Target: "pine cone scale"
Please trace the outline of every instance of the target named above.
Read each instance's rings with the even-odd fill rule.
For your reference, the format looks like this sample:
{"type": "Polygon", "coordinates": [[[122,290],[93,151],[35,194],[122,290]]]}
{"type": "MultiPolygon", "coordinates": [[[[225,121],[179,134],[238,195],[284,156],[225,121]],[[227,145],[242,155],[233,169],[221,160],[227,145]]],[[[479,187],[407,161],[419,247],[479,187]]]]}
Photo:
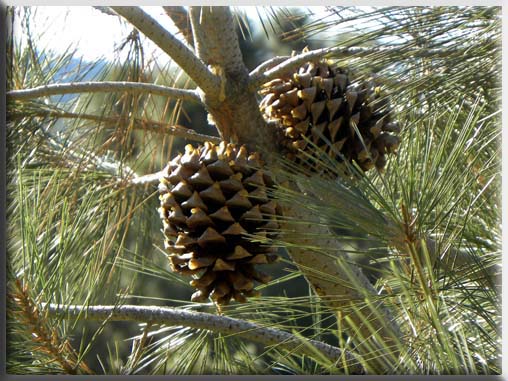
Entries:
{"type": "MultiPolygon", "coordinates": [[[[195,148],[187,146],[184,154],[176,157],[167,165],[167,174],[163,176],[159,187],[160,195],[160,215],[163,221],[165,240],[165,245],[172,270],[181,274],[194,276],[190,284],[198,290],[192,295],[191,301],[203,302],[209,297],[218,304],[226,304],[232,299],[245,303],[247,297],[258,295],[253,289],[254,281],[266,283],[270,278],[261,276],[253,269],[254,265],[272,263],[277,257],[269,254],[272,249],[250,240],[249,235],[261,233],[264,237],[271,233],[262,229],[277,229],[278,224],[275,218],[279,211],[276,203],[268,198],[265,187],[274,185],[270,173],[260,168],[262,164],[258,154],[254,153],[249,155],[246,148],[224,143],[217,146],[206,142],[203,147],[195,148]]],[[[294,102],[295,91],[286,97],[289,102],[294,102]]]]}
{"type": "Polygon", "coordinates": [[[274,80],[264,85],[261,93],[264,97],[260,105],[267,118],[278,120],[281,124],[284,137],[282,144],[288,152],[288,157],[295,158],[297,162],[306,162],[305,156],[300,156],[297,151],[306,149],[307,145],[305,139],[309,139],[316,145],[323,148],[331,157],[340,162],[344,159],[357,162],[364,171],[375,166],[382,171],[386,162],[385,154],[395,154],[400,140],[392,134],[401,131],[396,123],[390,122],[390,111],[386,97],[380,97],[381,90],[374,79],[363,81],[351,82],[350,75],[343,69],[329,66],[324,60],[316,63],[310,62],[304,65],[291,76],[274,80]],[[374,143],[366,151],[357,147],[357,142],[362,139],[374,143]],[[391,137],[384,137],[385,133],[391,137]]]}

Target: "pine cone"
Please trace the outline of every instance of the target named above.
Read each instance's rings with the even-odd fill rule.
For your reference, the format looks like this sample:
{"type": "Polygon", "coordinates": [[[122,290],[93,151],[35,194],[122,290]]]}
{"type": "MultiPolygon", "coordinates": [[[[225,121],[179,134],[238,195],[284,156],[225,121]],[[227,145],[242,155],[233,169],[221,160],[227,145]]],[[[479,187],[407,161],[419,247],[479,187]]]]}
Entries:
{"type": "Polygon", "coordinates": [[[309,142],[301,137],[305,137],[335,160],[342,162],[344,158],[350,162],[354,159],[365,172],[375,166],[382,170],[386,163],[385,154],[395,153],[399,143],[399,138],[389,132],[399,132],[398,124],[390,121],[390,114],[387,101],[379,98],[380,89],[373,79],[357,83],[351,83],[348,73],[340,68],[333,68],[324,62],[306,64],[290,77],[273,80],[265,84],[260,92],[264,97],[259,107],[269,119],[279,120],[283,129],[283,140],[282,145],[288,149],[288,158],[302,161],[298,157],[298,151],[306,148],[309,142]]]}
{"type": "Polygon", "coordinates": [[[239,302],[245,302],[247,296],[257,296],[253,282],[267,283],[271,277],[255,270],[255,265],[270,263],[276,260],[277,256],[269,254],[273,249],[249,239],[248,234],[265,235],[269,238],[274,238],[274,230],[278,228],[276,219],[279,209],[275,202],[269,199],[266,192],[266,187],[273,186],[273,181],[269,173],[261,168],[262,164],[258,153],[248,154],[245,146],[238,147],[224,142],[219,145],[208,143],[197,148],[187,144],[185,154],[180,154],[169,163],[159,186],[161,206],[160,213],[164,225],[165,245],[173,271],[194,276],[190,284],[198,290],[192,295],[192,300],[202,302],[209,297],[219,305],[226,304],[233,298],[239,302]]]}

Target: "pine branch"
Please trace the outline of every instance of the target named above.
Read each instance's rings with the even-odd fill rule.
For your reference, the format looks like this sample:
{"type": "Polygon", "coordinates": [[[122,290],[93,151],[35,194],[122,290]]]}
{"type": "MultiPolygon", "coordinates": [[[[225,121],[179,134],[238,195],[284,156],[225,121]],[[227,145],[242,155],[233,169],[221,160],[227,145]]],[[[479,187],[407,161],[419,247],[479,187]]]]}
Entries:
{"type": "MultiPolygon", "coordinates": [[[[281,204],[285,221],[281,221],[283,235],[290,256],[318,295],[322,297],[325,303],[337,310],[343,317],[347,317],[353,321],[354,327],[349,327],[349,333],[354,341],[358,340],[358,332],[371,345],[372,330],[365,324],[364,317],[372,314],[368,307],[369,302],[365,307],[361,307],[366,297],[378,312],[379,316],[369,316],[370,324],[375,327],[385,347],[393,346],[393,353],[385,353],[372,360],[381,362],[380,369],[393,366],[393,361],[396,357],[398,343],[402,338],[401,330],[395,320],[396,314],[392,313],[380,300],[375,289],[359,267],[353,264],[346,253],[340,253],[341,258],[328,256],[324,253],[309,249],[316,246],[316,240],[319,240],[319,248],[329,248],[331,252],[336,252],[342,246],[333,236],[326,226],[319,222],[319,218],[297,204],[281,204]],[[361,314],[356,313],[361,310],[361,314]]],[[[365,343],[357,342],[358,347],[362,347],[365,343]]]]}
{"type": "Polygon", "coordinates": [[[163,176],[165,171],[163,170],[158,172],[150,174],[138,176],[138,175],[134,176],[130,179],[127,181],[127,185],[140,186],[151,184],[158,183],[163,176]]]}
{"type": "Polygon", "coordinates": [[[166,307],[126,305],[120,306],[92,306],[47,304],[49,314],[55,316],[72,317],[76,318],[80,316],[90,320],[128,321],[179,326],[208,330],[228,335],[238,335],[246,339],[269,346],[278,346],[294,353],[303,354],[313,357],[317,356],[313,349],[317,350],[328,359],[338,365],[343,364],[342,359],[344,356],[351,373],[362,373],[362,368],[355,360],[352,354],[325,343],[313,340],[307,340],[314,348],[302,344],[302,339],[284,331],[260,326],[254,323],[222,316],[199,312],[189,311],[166,307]]]}
{"type": "Polygon", "coordinates": [[[333,47],[331,48],[325,48],[313,50],[296,55],[288,59],[267,71],[263,73],[259,72],[250,76],[250,82],[249,87],[254,89],[271,80],[279,77],[298,68],[299,67],[309,61],[320,59],[328,55],[335,54],[344,54],[351,49],[355,49],[357,52],[362,50],[365,48],[349,48],[333,47]]]}
{"type": "MultiPolygon", "coordinates": [[[[391,52],[399,54],[406,53],[399,47],[332,47],[313,50],[290,57],[279,56],[271,59],[265,63],[283,61],[274,67],[264,72],[263,71],[268,65],[262,64],[251,72],[249,78],[249,89],[256,89],[263,84],[281,76],[296,69],[307,62],[317,60],[329,56],[364,56],[386,52],[391,52]]],[[[409,57],[413,58],[436,57],[449,57],[455,54],[461,54],[465,49],[461,50],[457,49],[415,49],[412,51],[408,51],[409,57]]]]}
{"type": "MultiPolygon", "coordinates": [[[[369,207],[362,212],[361,206],[364,199],[357,197],[355,193],[346,187],[340,188],[324,179],[314,178],[310,181],[306,178],[298,178],[298,183],[303,194],[311,198],[307,202],[315,205],[316,215],[331,217],[336,224],[346,220],[359,231],[366,235],[376,237],[401,253],[407,253],[407,242],[413,243],[418,249],[423,241],[432,263],[436,263],[442,270],[453,273],[460,269],[475,266],[478,258],[464,250],[457,249],[449,243],[442,245],[424,232],[416,232],[414,223],[412,222],[415,217],[411,215],[406,215],[407,211],[403,208],[405,221],[400,222],[385,211],[380,210],[369,203],[369,207]],[[332,204],[334,209],[329,209],[332,204]]],[[[499,270],[495,265],[484,268],[483,276],[493,278],[499,275],[499,270]]],[[[299,195],[293,198],[293,194],[290,199],[293,204],[307,204],[299,195]]],[[[445,236],[443,242],[449,241],[445,236]]],[[[306,216],[304,214],[300,220],[306,216]]]]}
{"type": "Polygon", "coordinates": [[[105,14],[110,16],[114,16],[118,17],[119,16],[108,7],[106,6],[93,6],[93,8],[105,14]]]}
{"type": "MultiPolygon", "coordinates": [[[[156,121],[137,118],[110,117],[88,114],[84,114],[53,110],[37,110],[29,113],[34,116],[64,118],[88,120],[109,125],[113,125],[134,123],[134,128],[150,131],[151,132],[170,135],[198,142],[204,142],[208,141],[218,143],[221,141],[219,137],[197,133],[190,129],[180,125],[172,125],[156,121]]],[[[9,115],[11,119],[15,119],[16,115],[17,114],[13,113],[9,115]]]]}
{"type": "Polygon", "coordinates": [[[69,168],[74,168],[78,167],[82,171],[90,171],[94,172],[98,170],[108,174],[114,181],[123,185],[129,185],[129,181],[125,179],[130,179],[138,177],[132,168],[126,165],[107,157],[98,155],[69,140],[63,140],[58,136],[53,136],[47,132],[43,137],[54,154],[55,163],[58,167],[69,168]]]}
{"type": "Polygon", "coordinates": [[[77,93],[115,92],[148,93],[154,95],[160,95],[165,97],[187,101],[200,102],[200,98],[195,90],[178,89],[169,87],[145,83],[133,82],[102,81],[100,82],[86,82],[64,83],[45,85],[29,89],[13,90],[7,92],[7,96],[13,100],[26,100],[46,96],[77,93]]]}
{"type": "MultiPolygon", "coordinates": [[[[142,186],[158,182],[163,174],[164,170],[155,173],[144,175],[138,175],[127,165],[118,163],[111,159],[106,159],[91,152],[80,149],[72,149],[64,144],[60,142],[59,138],[47,134],[45,137],[49,145],[57,152],[61,155],[58,161],[60,165],[68,166],[67,161],[82,166],[84,161],[86,164],[82,169],[100,170],[105,172],[112,176],[119,185],[124,187],[135,186],[142,186]]],[[[211,141],[216,143],[220,143],[220,138],[206,135],[200,134],[181,126],[170,126],[160,123],[152,122],[163,126],[164,130],[153,128],[156,132],[168,133],[174,136],[177,136],[196,141],[211,141]]],[[[122,118],[110,118],[92,115],[54,111],[49,110],[46,112],[32,113],[32,115],[67,117],[87,119],[99,122],[110,122],[118,123],[122,122],[122,118]]],[[[148,123],[148,121],[141,120],[140,123],[148,123]]],[[[141,128],[148,129],[146,126],[141,128]]]]}
{"type": "Polygon", "coordinates": [[[190,27],[190,22],[189,15],[186,9],[182,6],[162,6],[165,12],[171,19],[175,25],[179,30],[182,34],[186,41],[189,46],[194,46],[194,42],[191,28],[190,27]]]}
{"type": "Polygon", "coordinates": [[[209,94],[203,99],[212,118],[221,136],[225,140],[247,145],[249,149],[261,151],[275,151],[275,130],[267,128],[265,121],[260,111],[255,91],[248,88],[248,70],[243,61],[236,31],[236,26],[229,7],[190,7],[190,14],[195,46],[198,56],[216,72],[222,79],[218,96],[210,96],[209,94]]]}
{"type": "Polygon", "coordinates": [[[190,7],[190,13],[196,51],[199,57],[205,62],[210,65],[217,65],[226,73],[233,75],[242,75],[247,69],[243,61],[235,26],[234,20],[229,7],[190,7]]]}
{"type": "MultiPolygon", "coordinates": [[[[407,252],[407,242],[412,242],[418,249],[421,245],[421,241],[425,241],[425,247],[428,253],[432,263],[439,262],[439,266],[445,271],[450,272],[456,272],[462,269],[474,267],[477,259],[466,252],[467,251],[460,250],[452,246],[440,247],[437,241],[427,236],[417,237],[410,236],[402,240],[400,238],[392,241],[393,245],[401,252],[407,252]]],[[[494,279],[499,275],[499,270],[494,266],[485,267],[485,272],[482,276],[494,279]]],[[[479,274],[475,272],[474,275],[478,276],[479,274]]],[[[471,274],[466,275],[470,276],[471,274]]]]}
{"type": "Polygon", "coordinates": [[[215,94],[220,86],[220,78],[212,73],[205,65],[187,46],[166,30],[155,20],[138,7],[110,7],[116,12],[132,24],[174,60],[207,95],[215,94]]]}
{"type": "Polygon", "coordinates": [[[271,58],[260,64],[254,69],[250,72],[249,77],[251,78],[255,78],[263,75],[263,72],[273,68],[274,67],[282,63],[291,58],[290,56],[277,56],[272,58],[271,58]]]}
{"type": "Polygon", "coordinates": [[[216,65],[217,59],[212,59],[212,63],[209,58],[208,48],[206,40],[208,37],[206,33],[200,30],[201,26],[201,7],[191,7],[189,10],[189,15],[190,19],[195,51],[198,57],[204,62],[209,65],[211,64],[216,65]]]}

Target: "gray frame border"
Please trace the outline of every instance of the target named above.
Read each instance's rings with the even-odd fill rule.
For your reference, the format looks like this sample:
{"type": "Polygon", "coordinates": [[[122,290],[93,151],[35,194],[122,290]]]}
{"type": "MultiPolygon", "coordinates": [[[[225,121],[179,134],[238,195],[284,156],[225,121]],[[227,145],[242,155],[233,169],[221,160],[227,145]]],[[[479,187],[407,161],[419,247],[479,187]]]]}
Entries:
{"type": "Polygon", "coordinates": [[[6,94],[6,44],[7,24],[4,20],[8,19],[5,5],[0,1],[0,23],[1,27],[0,32],[0,163],[2,163],[2,169],[0,169],[0,304],[2,312],[0,315],[0,326],[2,330],[0,334],[0,374],[5,373],[6,361],[6,345],[7,340],[6,335],[6,262],[6,187],[6,94]]]}
{"type": "MultiPolygon", "coordinates": [[[[52,380],[56,377],[60,380],[70,380],[89,379],[90,376],[36,376],[32,375],[16,376],[6,374],[6,316],[5,312],[6,296],[6,177],[5,169],[6,157],[6,45],[7,14],[6,7],[20,5],[64,5],[57,0],[30,0],[24,1],[12,0],[5,3],[0,1],[0,162],[2,166],[0,174],[0,312],[0,380],[52,380]]],[[[200,380],[204,379],[219,380],[225,379],[256,380],[285,379],[293,381],[304,380],[350,380],[359,377],[363,380],[377,380],[381,381],[396,380],[464,380],[504,380],[507,373],[506,356],[503,356],[503,374],[498,376],[369,376],[221,376],[138,376],[134,379],[155,381],[168,380],[200,380]]],[[[408,0],[372,0],[368,2],[357,0],[346,1],[338,0],[335,5],[369,5],[373,6],[404,5],[412,6],[425,5],[431,6],[440,5],[496,6],[502,6],[503,27],[503,66],[502,71],[503,99],[508,99],[507,77],[508,71],[507,57],[508,41],[508,5],[503,6],[502,0],[441,0],[413,1],[410,5],[408,0]]],[[[290,5],[294,6],[311,5],[324,5],[316,0],[295,0],[290,3],[286,0],[278,1],[257,0],[254,4],[250,1],[201,0],[197,3],[205,5],[290,5]]],[[[109,0],[108,5],[165,5],[169,2],[159,0],[153,1],[109,0]]],[[[508,181],[507,176],[503,176],[503,202],[502,221],[506,224],[508,220],[506,192],[508,181]]],[[[88,4],[84,4],[83,0],[66,0],[65,5],[102,5],[96,0],[88,4]]],[[[173,5],[183,5],[198,4],[189,0],[172,1],[173,5]]],[[[104,379],[122,379],[128,376],[107,376],[92,376],[104,379]]],[[[508,112],[503,114],[503,130],[508,127],[508,112]]],[[[505,321],[508,306],[506,301],[503,305],[503,322],[505,321]]],[[[508,155],[503,155],[503,168],[508,168],[508,155]]],[[[507,345],[505,331],[503,328],[503,352],[507,345]]],[[[503,135],[503,148],[508,142],[507,131],[503,135]]],[[[508,285],[508,280],[503,278],[503,292],[508,285]]],[[[503,231],[503,243],[507,233],[503,231]]],[[[508,102],[503,103],[503,112],[505,107],[508,102]]],[[[506,262],[503,259],[503,270],[506,262]]]]}

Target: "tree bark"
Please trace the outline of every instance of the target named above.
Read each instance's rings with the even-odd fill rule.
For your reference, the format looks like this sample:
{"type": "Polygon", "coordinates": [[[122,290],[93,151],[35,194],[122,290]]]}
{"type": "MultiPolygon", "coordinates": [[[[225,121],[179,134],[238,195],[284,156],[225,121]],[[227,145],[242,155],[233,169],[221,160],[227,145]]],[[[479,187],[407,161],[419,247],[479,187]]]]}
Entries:
{"type": "Polygon", "coordinates": [[[189,46],[193,46],[194,44],[190,22],[190,19],[187,10],[182,6],[163,6],[163,8],[166,13],[171,19],[182,35],[189,46]]]}
{"type": "Polygon", "coordinates": [[[275,130],[267,126],[259,109],[256,97],[256,89],[248,89],[249,77],[249,72],[243,61],[234,22],[229,7],[190,7],[190,14],[196,51],[200,59],[204,61],[222,80],[219,96],[205,92],[201,93],[202,99],[212,119],[224,140],[245,144],[252,150],[270,153],[276,152],[275,130]]]}
{"type": "Polygon", "coordinates": [[[137,82],[103,81],[100,82],[81,82],[61,83],[45,85],[29,89],[10,90],[7,95],[10,99],[17,100],[26,100],[46,96],[79,93],[116,92],[144,93],[148,94],[165,96],[169,98],[195,102],[200,102],[200,98],[195,90],[190,90],[174,88],[159,85],[137,82]]]}
{"type": "MultiPolygon", "coordinates": [[[[255,88],[271,80],[279,77],[299,67],[305,63],[328,56],[340,57],[376,55],[382,52],[390,51],[397,52],[397,48],[387,47],[356,47],[338,46],[336,47],[322,48],[301,53],[292,57],[285,56],[275,57],[269,60],[275,62],[281,60],[276,66],[272,67],[265,71],[261,71],[257,69],[250,74],[250,87],[255,88]]],[[[458,55],[466,53],[466,49],[414,49],[410,55],[411,59],[428,57],[437,58],[448,58],[452,55],[458,55]]]]}
{"type": "Polygon", "coordinates": [[[90,306],[48,304],[44,306],[52,316],[77,317],[83,314],[87,319],[103,321],[131,321],[153,323],[204,329],[228,335],[237,335],[249,340],[269,346],[277,346],[292,352],[307,355],[316,359],[317,352],[339,367],[345,364],[351,373],[362,373],[363,369],[350,352],[344,352],[338,348],[316,340],[307,340],[314,348],[302,344],[302,339],[289,333],[273,328],[260,326],[250,322],[201,312],[187,311],[176,308],[167,308],[156,306],[138,306],[134,305],[114,306],[90,306]]]}
{"type": "Polygon", "coordinates": [[[319,216],[309,214],[309,210],[293,205],[283,204],[282,208],[285,221],[282,227],[282,240],[290,244],[289,255],[317,294],[330,306],[338,312],[339,326],[343,327],[358,347],[364,347],[377,348],[376,340],[383,342],[382,347],[394,347],[393,353],[380,353],[375,361],[381,364],[380,369],[385,371],[391,367],[397,358],[397,347],[400,343],[402,334],[389,309],[385,307],[376,290],[360,269],[345,252],[339,252],[340,244],[326,226],[320,220],[319,216]],[[377,338],[372,338],[372,329],[368,326],[367,322],[378,331],[377,338]],[[326,253],[313,249],[313,246],[328,249],[326,253]],[[333,252],[339,253],[335,256],[331,256],[333,252]],[[353,324],[347,323],[348,318],[353,324]],[[378,313],[374,314],[374,308],[378,313]]]}

